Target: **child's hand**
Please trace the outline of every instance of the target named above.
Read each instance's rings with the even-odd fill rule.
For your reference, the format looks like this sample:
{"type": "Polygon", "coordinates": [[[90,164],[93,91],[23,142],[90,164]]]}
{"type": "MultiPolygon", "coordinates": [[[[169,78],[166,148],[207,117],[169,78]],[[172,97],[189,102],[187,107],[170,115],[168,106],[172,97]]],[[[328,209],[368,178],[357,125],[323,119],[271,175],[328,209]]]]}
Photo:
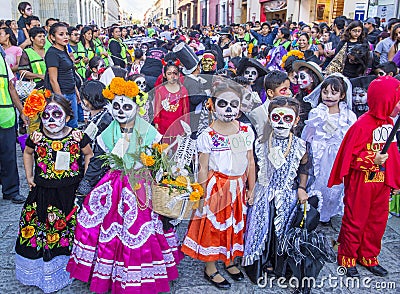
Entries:
{"type": "Polygon", "coordinates": [[[27,177],[27,181],[30,189],[31,189],[37,185],[34,183],[34,178],[33,176],[28,178],[27,177]]]}
{"type": "Polygon", "coordinates": [[[383,165],[385,163],[389,156],[386,152],[386,154],[381,154],[379,151],[378,154],[377,152],[374,160],[374,163],[378,165],[383,165]]]}
{"type": "Polygon", "coordinates": [[[305,201],[307,201],[309,197],[307,193],[307,192],[302,189],[298,189],[297,193],[298,195],[298,199],[302,205],[303,204],[307,202],[305,201]]]}
{"type": "Polygon", "coordinates": [[[246,193],[246,200],[245,198],[246,202],[250,205],[253,205],[254,201],[253,191],[249,190],[247,190],[246,193]]]}

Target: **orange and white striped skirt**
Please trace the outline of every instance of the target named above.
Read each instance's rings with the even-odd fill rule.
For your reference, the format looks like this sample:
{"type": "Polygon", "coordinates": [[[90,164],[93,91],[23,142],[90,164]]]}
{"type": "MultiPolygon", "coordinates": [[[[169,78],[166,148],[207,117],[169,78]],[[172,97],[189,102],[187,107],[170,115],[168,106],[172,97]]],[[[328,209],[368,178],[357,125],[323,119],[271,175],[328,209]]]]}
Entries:
{"type": "Polygon", "coordinates": [[[227,265],[237,257],[243,256],[244,246],[244,234],[247,208],[245,203],[246,181],[246,175],[238,176],[230,176],[217,172],[211,172],[207,185],[206,194],[203,207],[197,210],[189,224],[188,231],[181,249],[183,253],[193,258],[206,262],[221,260],[227,265]]]}

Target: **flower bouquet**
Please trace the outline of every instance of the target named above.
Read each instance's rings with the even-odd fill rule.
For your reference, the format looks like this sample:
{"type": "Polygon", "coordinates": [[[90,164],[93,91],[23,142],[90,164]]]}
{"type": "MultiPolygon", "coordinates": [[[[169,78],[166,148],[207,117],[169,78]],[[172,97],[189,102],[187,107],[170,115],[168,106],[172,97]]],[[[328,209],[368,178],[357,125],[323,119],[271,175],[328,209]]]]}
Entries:
{"type": "Polygon", "coordinates": [[[204,193],[202,186],[189,177],[189,167],[180,167],[168,157],[168,144],[162,144],[154,143],[148,155],[142,152],[141,157],[143,164],[148,166],[154,179],[152,187],[153,194],[152,195],[153,210],[159,214],[167,217],[177,219],[177,222],[185,218],[189,218],[192,214],[192,210],[198,208],[200,200],[204,193]],[[152,165],[147,165],[149,163],[152,165]]]}
{"type": "Polygon", "coordinates": [[[179,223],[182,219],[190,217],[193,209],[197,209],[204,191],[201,185],[194,181],[193,177],[189,176],[189,166],[182,167],[171,159],[173,158],[168,155],[171,146],[167,144],[154,143],[151,147],[146,147],[142,148],[135,154],[126,153],[125,156],[131,157],[136,163],[134,167],[128,171],[125,166],[124,159],[112,153],[101,155],[101,158],[105,160],[105,165],[109,165],[112,169],[123,170],[125,175],[129,175],[129,181],[134,191],[139,190],[141,187],[140,181],[144,179],[148,182],[152,182],[152,207],[155,212],[161,215],[171,218],[176,219],[175,223],[179,223]]]}

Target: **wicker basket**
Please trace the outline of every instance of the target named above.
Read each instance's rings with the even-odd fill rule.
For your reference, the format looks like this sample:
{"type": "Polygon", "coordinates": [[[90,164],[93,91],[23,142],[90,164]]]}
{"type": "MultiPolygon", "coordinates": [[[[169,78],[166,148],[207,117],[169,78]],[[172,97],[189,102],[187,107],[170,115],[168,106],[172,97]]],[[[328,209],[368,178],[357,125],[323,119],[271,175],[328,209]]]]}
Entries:
{"type": "Polygon", "coordinates": [[[175,219],[179,218],[183,219],[187,219],[191,217],[193,211],[192,208],[194,203],[192,201],[180,199],[176,203],[172,208],[168,206],[172,202],[174,202],[174,198],[181,196],[183,193],[177,189],[173,188],[171,192],[169,187],[165,186],[161,186],[153,183],[152,188],[152,206],[154,211],[159,214],[167,217],[175,219]],[[186,202],[186,207],[182,214],[182,209],[185,202],[186,202]]]}

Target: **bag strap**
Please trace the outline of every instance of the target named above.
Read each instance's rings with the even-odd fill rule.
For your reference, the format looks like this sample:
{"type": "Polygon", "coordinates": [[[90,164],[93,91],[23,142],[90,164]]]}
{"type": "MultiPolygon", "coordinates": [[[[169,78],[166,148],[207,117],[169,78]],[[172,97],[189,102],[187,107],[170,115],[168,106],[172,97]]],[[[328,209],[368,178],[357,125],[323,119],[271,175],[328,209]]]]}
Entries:
{"type": "Polygon", "coordinates": [[[303,228],[303,225],[306,224],[307,212],[307,200],[304,204],[304,209],[303,218],[299,226],[301,227],[299,228],[303,228]]]}

